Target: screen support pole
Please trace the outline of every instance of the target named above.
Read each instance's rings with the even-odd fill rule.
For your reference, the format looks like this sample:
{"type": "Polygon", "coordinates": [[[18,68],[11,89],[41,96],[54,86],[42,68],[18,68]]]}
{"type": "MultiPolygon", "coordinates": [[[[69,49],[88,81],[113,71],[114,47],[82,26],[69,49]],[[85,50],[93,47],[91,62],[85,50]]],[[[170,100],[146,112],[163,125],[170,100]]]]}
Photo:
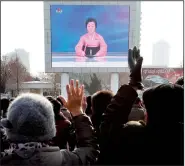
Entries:
{"type": "Polygon", "coordinates": [[[117,92],[119,84],[119,73],[111,73],[111,89],[115,95],[116,91],[117,92]]]}
{"type": "Polygon", "coordinates": [[[61,94],[64,98],[68,99],[67,98],[66,85],[69,84],[69,74],[67,73],[61,73],[61,94]]]}

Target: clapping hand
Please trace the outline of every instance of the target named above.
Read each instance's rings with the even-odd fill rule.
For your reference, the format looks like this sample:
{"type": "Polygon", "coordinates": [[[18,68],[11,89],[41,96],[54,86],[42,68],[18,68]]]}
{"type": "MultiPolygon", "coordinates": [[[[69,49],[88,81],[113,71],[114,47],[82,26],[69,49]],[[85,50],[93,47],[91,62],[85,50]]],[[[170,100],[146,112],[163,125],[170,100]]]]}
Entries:
{"type": "Polygon", "coordinates": [[[81,114],[83,114],[83,110],[82,106],[84,93],[84,87],[83,85],[79,87],[79,83],[77,79],[76,82],[76,88],[74,85],[74,80],[72,80],[69,82],[71,83],[66,86],[67,94],[67,101],[61,96],[58,97],[62,100],[62,101],[65,107],[70,111],[73,116],[77,116],[81,114]]]}
{"type": "Polygon", "coordinates": [[[128,63],[130,71],[130,78],[129,85],[130,85],[140,90],[142,90],[144,86],[143,85],[141,82],[142,82],[142,67],[143,57],[140,56],[140,50],[135,47],[132,49],[134,50],[130,49],[129,48],[128,57],[128,63]]]}

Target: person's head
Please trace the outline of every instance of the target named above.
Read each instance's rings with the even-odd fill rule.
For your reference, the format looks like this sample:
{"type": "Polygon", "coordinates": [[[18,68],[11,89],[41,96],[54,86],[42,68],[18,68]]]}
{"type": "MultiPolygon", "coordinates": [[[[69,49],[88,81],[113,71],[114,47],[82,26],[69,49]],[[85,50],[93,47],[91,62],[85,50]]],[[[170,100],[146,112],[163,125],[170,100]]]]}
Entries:
{"type": "Polygon", "coordinates": [[[58,97],[57,96],[57,101],[59,101],[61,105],[62,108],[64,106],[62,100],[58,97]]]}
{"type": "Polygon", "coordinates": [[[137,163],[140,163],[143,159],[143,153],[145,150],[145,123],[141,121],[128,121],[123,127],[123,132],[120,142],[121,140],[121,148],[125,147],[124,148],[124,153],[123,151],[126,160],[128,160],[124,162],[127,163],[132,163],[133,165],[137,163]],[[138,150],[139,150],[139,154],[134,152],[138,150]],[[132,161],[129,159],[133,159],[137,161],[132,161]]]}
{"type": "MultiPolygon", "coordinates": [[[[125,124],[124,125],[124,133],[128,136],[130,134],[137,136],[137,134],[139,130],[143,130],[143,129],[145,126],[146,125],[144,121],[140,120],[141,121],[129,121],[125,124]]],[[[133,136],[132,138],[134,138],[133,136]]]]}
{"type": "Polygon", "coordinates": [[[91,34],[95,32],[97,27],[97,21],[93,18],[89,18],[86,20],[86,24],[87,32],[91,34]]]}
{"type": "Polygon", "coordinates": [[[175,84],[182,86],[184,86],[184,77],[180,77],[180,79],[179,77],[175,84]]]}
{"type": "Polygon", "coordinates": [[[183,123],[184,119],[184,91],[182,87],[178,85],[174,84],[162,84],[155,87],[147,89],[143,94],[143,100],[147,113],[147,124],[150,126],[162,126],[183,123]]]}
{"type": "Polygon", "coordinates": [[[102,90],[97,92],[91,96],[92,112],[92,122],[94,126],[94,127],[98,127],[98,129],[101,122],[102,115],[106,110],[107,107],[110,103],[113,96],[113,93],[110,91],[106,91],[102,90]]]}
{"type": "Polygon", "coordinates": [[[61,104],[58,99],[57,101],[54,97],[50,96],[45,97],[50,101],[53,107],[54,114],[55,116],[55,120],[57,120],[63,118],[60,114],[61,104]]]}
{"type": "Polygon", "coordinates": [[[88,96],[86,97],[87,105],[86,111],[85,111],[88,116],[91,116],[92,115],[91,102],[91,96],[88,96]]]}
{"type": "MultiPolygon", "coordinates": [[[[57,101],[59,101],[61,105],[60,114],[61,115],[61,112],[63,114],[63,118],[62,119],[64,119],[67,118],[70,122],[72,122],[72,117],[69,111],[67,110],[67,108],[64,107],[62,100],[59,97],[57,97],[57,101]]],[[[61,119],[61,118],[60,119],[61,119]]]]}
{"type": "Polygon", "coordinates": [[[5,98],[4,98],[2,99],[1,100],[1,110],[3,110],[3,117],[6,117],[7,110],[9,106],[10,102],[9,99],[5,98]]]}
{"type": "Polygon", "coordinates": [[[56,134],[55,122],[54,118],[54,114],[53,110],[52,105],[46,98],[40,95],[34,94],[28,93],[30,94],[23,94],[17,97],[10,105],[8,109],[7,116],[7,118],[1,120],[2,126],[6,128],[5,129],[7,137],[10,141],[11,142],[18,143],[18,142],[22,143],[29,142],[46,142],[52,139],[56,134]]]}

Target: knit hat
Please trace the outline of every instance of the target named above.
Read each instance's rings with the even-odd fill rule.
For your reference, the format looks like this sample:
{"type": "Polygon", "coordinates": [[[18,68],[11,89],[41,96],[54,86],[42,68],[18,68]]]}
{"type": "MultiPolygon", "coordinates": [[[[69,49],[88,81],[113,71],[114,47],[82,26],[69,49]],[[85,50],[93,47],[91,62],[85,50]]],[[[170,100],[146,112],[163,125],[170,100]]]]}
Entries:
{"type": "Polygon", "coordinates": [[[7,118],[1,120],[3,127],[5,127],[6,134],[8,138],[11,142],[42,142],[51,140],[56,134],[55,122],[54,118],[54,114],[53,110],[52,105],[45,97],[35,94],[27,93],[29,94],[23,94],[16,98],[11,104],[8,109],[7,118]]]}

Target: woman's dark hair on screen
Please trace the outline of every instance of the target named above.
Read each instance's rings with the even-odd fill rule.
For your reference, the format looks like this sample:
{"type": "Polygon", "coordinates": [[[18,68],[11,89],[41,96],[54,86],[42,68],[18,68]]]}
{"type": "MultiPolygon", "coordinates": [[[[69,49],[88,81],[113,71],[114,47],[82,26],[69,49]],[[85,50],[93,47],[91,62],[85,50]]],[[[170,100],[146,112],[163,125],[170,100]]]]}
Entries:
{"type": "Polygon", "coordinates": [[[88,18],[86,21],[86,29],[89,22],[94,22],[95,24],[96,29],[97,27],[97,23],[96,19],[92,18],[88,18]]]}

